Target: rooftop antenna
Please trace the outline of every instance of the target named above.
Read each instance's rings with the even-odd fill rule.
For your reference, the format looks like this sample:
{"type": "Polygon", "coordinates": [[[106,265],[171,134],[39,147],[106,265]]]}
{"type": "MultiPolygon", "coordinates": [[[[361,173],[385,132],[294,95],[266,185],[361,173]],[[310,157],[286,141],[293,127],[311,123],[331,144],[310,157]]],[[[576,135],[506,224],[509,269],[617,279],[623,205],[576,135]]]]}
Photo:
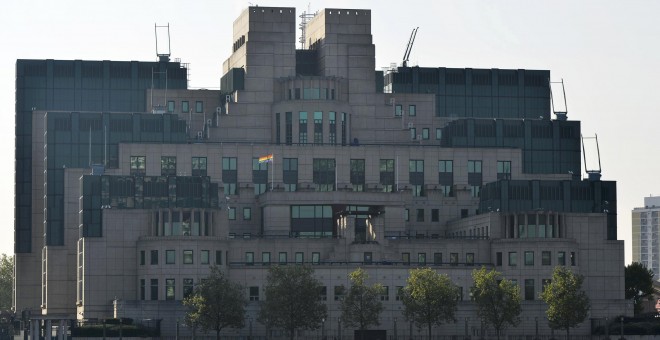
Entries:
{"type": "Polygon", "coordinates": [[[299,41],[301,44],[301,49],[305,49],[306,43],[306,27],[309,20],[314,17],[315,13],[311,13],[311,3],[308,3],[308,7],[307,11],[303,11],[301,15],[299,17],[301,18],[301,22],[299,25],[299,27],[301,31],[301,35],[299,41]]]}
{"type": "Polygon", "coordinates": [[[405,51],[404,53],[402,65],[403,67],[407,67],[407,66],[409,59],[410,54],[413,46],[416,35],[419,27],[417,27],[412,30],[410,38],[405,51]]]}
{"type": "MultiPolygon", "coordinates": [[[[601,167],[599,147],[598,143],[597,134],[594,134],[594,137],[585,137],[581,135],[582,148],[585,170],[588,175],[588,179],[591,181],[596,181],[600,180],[601,176],[601,167]],[[595,143],[597,160],[597,165],[596,169],[594,164],[594,168],[590,168],[587,162],[587,157],[585,144],[585,140],[591,143],[595,143]]],[[[592,161],[591,163],[596,163],[592,161]]]]}
{"type": "Polygon", "coordinates": [[[550,87],[550,96],[553,113],[555,114],[558,120],[563,120],[563,121],[567,120],[567,103],[564,83],[562,78],[560,82],[553,82],[548,79],[550,87]],[[553,94],[552,84],[560,84],[561,88],[561,94],[563,97],[563,108],[558,106],[561,106],[561,98],[558,98],[559,102],[555,104],[555,97],[553,94]]]}

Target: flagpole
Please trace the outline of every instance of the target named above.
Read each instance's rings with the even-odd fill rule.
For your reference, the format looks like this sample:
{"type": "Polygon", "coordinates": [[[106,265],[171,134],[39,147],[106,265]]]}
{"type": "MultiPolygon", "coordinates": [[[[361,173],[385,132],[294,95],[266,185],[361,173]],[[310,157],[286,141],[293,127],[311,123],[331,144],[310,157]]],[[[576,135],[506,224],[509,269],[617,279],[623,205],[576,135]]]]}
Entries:
{"type": "Polygon", "coordinates": [[[272,166],[271,177],[271,191],[273,191],[274,181],[274,177],[275,167],[274,154],[271,161],[272,166]]]}

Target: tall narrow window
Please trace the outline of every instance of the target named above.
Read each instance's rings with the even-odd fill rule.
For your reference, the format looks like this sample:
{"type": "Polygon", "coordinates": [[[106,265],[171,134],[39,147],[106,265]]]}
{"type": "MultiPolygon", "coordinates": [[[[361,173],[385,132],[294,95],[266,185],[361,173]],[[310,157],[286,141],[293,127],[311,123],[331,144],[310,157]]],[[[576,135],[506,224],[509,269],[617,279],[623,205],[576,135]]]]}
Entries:
{"type": "Polygon", "coordinates": [[[183,297],[185,298],[189,296],[193,293],[194,286],[193,285],[193,279],[191,278],[184,278],[183,281],[183,297]]]}
{"type": "Polygon", "coordinates": [[[342,111],[341,118],[341,145],[346,145],[347,135],[347,114],[343,112],[342,111]]]}
{"type": "Polygon", "coordinates": [[[175,108],[175,102],[173,101],[168,101],[167,104],[167,112],[172,113],[174,112],[175,108]]]}
{"type": "Polygon", "coordinates": [[[299,144],[307,144],[307,112],[302,111],[300,112],[299,113],[299,144]]]}
{"type": "Polygon", "coordinates": [[[140,300],[145,300],[146,298],[146,280],[144,279],[140,279],[140,300]]]}
{"type": "Polygon", "coordinates": [[[380,159],[379,163],[380,177],[380,183],[383,192],[393,192],[395,181],[395,159],[380,159]]]}
{"type": "Polygon", "coordinates": [[[269,252],[262,252],[262,265],[266,266],[271,264],[271,253],[269,252]]]}
{"type": "Polygon", "coordinates": [[[207,158],[205,157],[192,157],[192,176],[207,176],[207,158]]]}
{"type": "Polygon", "coordinates": [[[323,112],[317,112],[319,111],[315,112],[314,113],[314,143],[317,144],[323,144],[323,112]]]}
{"type": "Polygon", "coordinates": [[[365,159],[350,159],[350,178],[353,190],[354,191],[360,192],[364,191],[365,179],[365,159]]]}
{"type": "Polygon", "coordinates": [[[204,106],[202,101],[196,101],[196,107],[195,112],[198,113],[203,113],[204,111],[204,106]]]}
{"type": "Polygon", "coordinates": [[[409,105],[409,112],[408,110],[409,116],[416,116],[416,105],[409,105]]]}
{"type": "Polygon", "coordinates": [[[158,279],[151,279],[150,282],[150,299],[153,300],[158,300],[158,279]]]}
{"type": "Polygon", "coordinates": [[[411,185],[412,190],[412,194],[414,197],[421,196],[425,196],[424,183],[424,160],[409,160],[409,181],[411,185]]]}
{"type": "Polygon", "coordinates": [[[249,301],[259,301],[259,287],[257,286],[253,286],[249,287],[249,301]]]}
{"type": "Polygon", "coordinates": [[[284,158],[282,167],[283,169],[283,175],[284,191],[293,192],[297,191],[298,173],[298,158],[284,158]]]}
{"type": "Polygon", "coordinates": [[[287,260],[287,253],[285,252],[280,252],[278,255],[279,264],[282,265],[286,265],[288,261],[287,260]]]}
{"type": "Polygon", "coordinates": [[[278,113],[277,111],[275,119],[276,123],[276,144],[278,144],[279,145],[281,141],[281,132],[280,128],[281,124],[281,119],[279,111],[278,113]]]}
{"type": "Polygon", "coordinates": [[[497,161],[497,180],[501,179],[510,180],[511,178],[511,161],[497,161]]]}
{"type": "Polygon", "coordinates": [[[237,158],[233,157],[222,157],[222,179],[224,187],[224,195],[237,195],[237,158]]]}
{"type": "Polygon", "coordinates": [[[329,126],[329,143],[333,145],[336,145],[336,112],[328,112],[329,126]]]}
{"type": "Polygon", "coordinates": [[[480,192],[482,184],[482,160],[468,160],[468,184],[470,188],[471,196],[476,198],[480,196],[480,192]]]}
{"type": "Polygon", "coordinates": [[[259,158],[252,158],[252,173],[254,190],[254,194],[257,195],[263,194],[267,191],[268,183],[268,172],[269,162],[259,162],[259,158]]]}
{"type": "Polygon", "coordinates": [[[524,280],[525,290],[525,300],[534,300],[535,296],[535,288],[534,279],[526,279],[524,280]]]}
{"type": "Polygon", "coordinates": [[[453,188],[453,160],[439,160],[439,184],[441,191],[442,195],[446,197],[454,196],[452,188],[453,188]]]}
{"type": "Polygon", "coordinates": [[[285,142],[288,146],[292,144],[292,127],[293,123],[292,112],[286,112],[285,115],[285,142]]]}
{"type": "Polygon", "coordinates": [[[394,110],[395,116],[401,116],[403,111],[403,106],[400,104],[396,104],[395,107],[395,112],[394,110]]]}
{"type": "Polygon", "coordinates": [[[161,176],[175,176],[176,174],[176,157],[172,156],[162,156],[161,159],[161,176]]]}
{"type": "Polygon", "coordinates": [[[190,112],[190,108],[189,101],[182,101],[181,110],[182,113],[188,113],[190,112]]]}
{"type": "Polygon", "coordinates": [[[175,298],[175,279],[171,278],[167,278],[169,279],[166,279],[166,300],[174,300],[175,298]]]}

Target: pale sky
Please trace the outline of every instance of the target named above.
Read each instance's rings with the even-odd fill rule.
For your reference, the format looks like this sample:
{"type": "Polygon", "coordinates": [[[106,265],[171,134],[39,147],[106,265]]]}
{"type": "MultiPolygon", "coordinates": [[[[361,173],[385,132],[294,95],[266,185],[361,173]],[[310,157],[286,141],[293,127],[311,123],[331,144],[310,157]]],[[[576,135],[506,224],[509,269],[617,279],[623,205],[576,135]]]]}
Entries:
{"type": "MultiPolygon", "coordinates": [[[[643,205],[643,196],[660,195],[660,161],[653,131],[660,129],[660,27],[657,23],[660,1],[549,0],[545,1],[512,0],[508,1],[385,1],[253,1],[252,5],[296,7],[298,15],[309,7],[313,11],[325,8],[356,8],[372,10],[372,32],[378,68],[401,62],[411,30],[419,25],[419,30],[410,58],[410,64],[428,67],[546,69],[551,71],[552,81],[565,81],[569,120],[581,120],[583,136],[593,137],[597,133],[600,147],[603,180],[616,180],[618,184],[618,239],[626,241],[626,264],[631,262],[631,209],[643,205]]],[[[230,55],[232,44],[232,23],[239,13],[251,3],[244,1],[197,0],[193,1],[148,0],[80,1],[72,0],[44,1],[23,0],[3,2],[0,20],[5,26],[0,35],[0,109],[7,117],[5,124],[0,124],[0,157],[9,163],[0,170],[0,253],[13,253],[13,219],[15,59],[156,60],[154,24],[170,24],[172,57],[190,64],[190,87],[195,88],[218,88],[222,62],[230,55]]]]}

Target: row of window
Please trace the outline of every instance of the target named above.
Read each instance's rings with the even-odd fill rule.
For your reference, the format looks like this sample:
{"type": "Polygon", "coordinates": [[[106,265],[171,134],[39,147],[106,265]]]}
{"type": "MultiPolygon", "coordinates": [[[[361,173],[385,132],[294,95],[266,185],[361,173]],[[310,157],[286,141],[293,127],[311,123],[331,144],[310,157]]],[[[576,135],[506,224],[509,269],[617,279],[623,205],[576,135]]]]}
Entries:
{"type": "MultiPolygon", "coordinates": [[[[181,251],[180,258],[177,259],[177,250],[165,250],[163,259],[165,264],[175,264],[179,261],[184,264],[194,264],[196,260],[194,254],[194,250],[185,250],[181,251]]],[[[198,260],[201,265],[210,265],[211,258],[210,257],[211,253],[210,250],[200,250],[198,260]]],[[[159,250],[149,250],[149,265],[158,265],[161,260],[159,256],[159,250]]],[[[141,249],[139,261],[140,265],[145,265],[147,262],[147,252],[141,249]]],[[[215,265],[222,265],[222,251],[218,250],[215,253],[215,265]]]]}
{"type": "MultiPolygon", "coordinates": [[[[313,182],[317,191],[336,191],[336,159],[314,158],[313,163],[313,182]]],[[[237,157],[222,157],[222,180],[224,184],[224,195],[233,195],[237,194],[238,184],[237,157]]],[[[424,182],[425,160],[411,159],[409,163],[409,181],[413,196],[426,196],[424,182]]],[[[454,182],[453,178],[454,160],[438,160],[438,189],[446,196],[454,196],[453,189],[454,182]]],[[[393,192],[395,188],[395,159],[379,159],[380,183],[382,192],[393,192]]],[[[467,164],[468,176],[468,186],[472,197],[479,197],[482,185],[482,175],[483,165],[481,160],[468,160],[467,164]]],[[[268,188],[268,163],[260,163],[258,158],[253,158],[252,167],[252,172],[254,191],[256,195],[264,193],[268,188]]],[[[298,173],[298,158],[283,158],[283,183],[285,191],[297,191],[298,173]]],[[[365,191],[365,171],[366,165],[364,159],[350,159],[350,178],[352,191],[365,191]]],[[[146,174],[146,156],[130,156],[130,174],[136,176],[142,176],[146,174]]],[[[176,166],[177,161],[175,156],[161,156],[161,176],[172,176],[177,174],[176,166]]],[[[192,176],[207,176],[207,163],[206,157],[191,157],[192,176]]],[[[511,161],[496,161],[497,179],[511,179],[511,161]]]]}
{"type": "MultiPolygon", "coordinates": [[[[181,101],[180,108],[181,106],[181,113],[188,113],[192,112],[190,106],[190,102],[188,101],[181,101]]],[[[204,111],[204,102],[202,101],[196,101],[195,104],[195,108],[194,112],[197,113],[203,113],[204,111]]],[[[167,112],[172,113],[174,113],[176,109],[175,106],[175,101],[169,100],[167,103],[167,112]]]]}
{"type": "MultiPolygon", "coordinates": [[[[523,251],[523,264],[526,266],[534,266],[536,262],[535,259],[535,251],[523,251]]],[[[552,266],[552,251],[541,251],[541,265],[546,266],[552,266]]],[[[556,265],[566,266],[567,261],[567,252],[563,251],[558,251],[556,254],[556,265]]],[[[519,262],[518,259],[518,252],[514,251],[508,253],[508,266],[517,266],[519,262]]],[[[571,266],[577,266],[577,257],[575,252],[569,252],[569,262],[571,266]]],[[[503,266],[503,252],[496,252],[496,266],[503,266]]]]}

